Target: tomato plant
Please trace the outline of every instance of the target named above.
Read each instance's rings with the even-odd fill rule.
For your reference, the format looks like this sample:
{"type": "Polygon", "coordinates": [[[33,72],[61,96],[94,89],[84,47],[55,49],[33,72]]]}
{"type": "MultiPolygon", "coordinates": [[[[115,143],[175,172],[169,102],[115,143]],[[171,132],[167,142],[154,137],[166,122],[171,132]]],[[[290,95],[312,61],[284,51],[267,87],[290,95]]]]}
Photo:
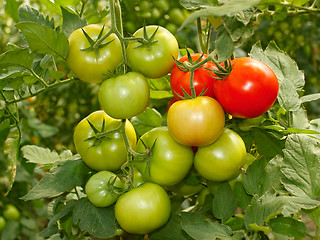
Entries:
{"type": "Polygon", "coordinates": [[[100,87],[98,93],[99,102],[103,110],[110,116],[117,119],[128,119],[139,114],[139,113],[143,112],[148,105],[149,101],[149,88],[148,83],[146,79],[142,74],[135,72],[129,72],[129,73],[112,78],[110,78],[103,82],[100,87]]]}
{"type": "Polygon", "coordinates": [[[190,146],[203,146],[208,145],[213,142],[219,137],[223,130],[225,122],[225,114],[220,104],[214,99],[206,96],[202,96],[194,99],[183,100],[175,102],[169,109],[167,117],[167,124],[170,133],[175,140],[182,144],[190,146]]]}
{"type": "Polygon", "coordinates": [[[171,212],[171,206],[170,199],[168,195],[164,189],[160,186],[156,184],[152,183],[146,183],[136,188],[135,188],[124,194],[120,196],[115,206],[115,216],[117,221],[121,227],[126,231],[130,233],[138,234],[142,234],[149,233],[165,224],[168,220],[170,216],[171,212]]]}
{"type": "Polygon", "coordinates": [[[233,131],[229,129],[225,128],[222,133],[220,137],[213,143],[207,146],[199,147],[197,153],[195,154],[194,165],[195,169],[199,172],[199,174],[208,180],[219,182],[227,181],[236,178],[239,174],[246,161],[246,150],[245,145],[242,139],[238,134],[233,131]]]}
{"type": "Polygon", "coordinates": [[[217,99],[224,109],[228,113],[235,117],[246,118],[254,118],[261,115],[271,108],[277,97],[279,89],[279,85],[277,77],[273,71],[264,63],[256,59],[245,57],[232,60],[232,69],[230,74],[225,80],[214,80],[214,93],[217,99]]]}
{"type": "MultiPolygon", "coordinates": [[[[199,68],[194,71],[193,83],[195,90],[196,96],[199,96],[201,92],[205,96],[214,97],[213,84],[213,78],[210,76],[214,74],[209,69],[217,69],[213,62],[208,61],[199,68]]],[[[191,96],[190,82],[190,78],[191,72],[184,69],[180,66],[175,65],[171,73],[170,78],[170,84],[174,95],[176,99],[182,99],[185,95],[184,91],[191,96]],[[181,70],[178,68],[182,68],[181,70]]],[[[207,57],[207,54],[196,53],[191,55],[193,62],[196,62],[201,56],[201,61],[207,57]]],[[[179,62],[183,63],[188,61],[188,57],[187,55],[180,58],[179,62]]]]}
{"type": "Polygon", "coordinates": [[[160,128],[155,128],[144,134],[138,141],[136,151],[139,152],[151,152],[146,158],[147,159],[135,158],[135,165],[146,181],[150,181],[162,185],[170,186],[175,184],[182,180],[187,175],[193,164],[193,152],[191,147],[185,146],[178,143],[171,137],[166,127],[158,127],[160,128]]]}
{"type": "Polygon", "coordinates": [[[95,45],[87,39],[86,34],[90,37],[92,41],[96,41],[100,39],[102,35],[107,33],[109,29],[101,25],[95,24],[92,24],[76,30],[69,36],[69,48],[67,62],[69,67],[80,80],[91,83],[100,83],[113,73],[116,68],[123,60],[122,55],[120,41],[113,33],[100,43],[95,45]]]}
{"type": "Polygon", "coordinates": [[[127,60],[131,67],[136,71],[141,73],[149,78],[159,78],[164,76],[168,74],[172,69],[175,63],[173,57],[178,59],[178,54],[179,50],[178,43],[174,36],[166,29],[160,26],[149,25],[144,28],[138,29],[132,36],[142,38],[145,34],[148,36],[148,40],[146,42],[136,41],[130,41],[127,48],[126,52],[127,56],[127,60]]]}
{"type": "Polygon", "coordinates": [[[89,178],[85,186],[85,191],[89,200],[93,204],[98,207],[107,207],[115,203],[119,196],[122,190],[124,190],[125,186],[124,182],[120,180],[120,178],[115,174],[109,171],[100,171],[89,178]]]}
{"type": "MultiPolygon", "coordinates": [[[[74,131],[74,144],[83,161],[91,168],[98,171],[103,170],[111,170],[109,171],[118,170],[127,161],[127,152],[125,143],[119,131],[115,131],[121,125],[121,120],[117,120],[109,117],[104,111],[100,110],[92,113],[79,122],[74,131]],[[109,130],[111,133],[104,136],[109,130]]],[[[125,124],[125,132],[131,147],[135,149],[136,143],[136,133],[131,123],[127,120],[125,124]]]]}

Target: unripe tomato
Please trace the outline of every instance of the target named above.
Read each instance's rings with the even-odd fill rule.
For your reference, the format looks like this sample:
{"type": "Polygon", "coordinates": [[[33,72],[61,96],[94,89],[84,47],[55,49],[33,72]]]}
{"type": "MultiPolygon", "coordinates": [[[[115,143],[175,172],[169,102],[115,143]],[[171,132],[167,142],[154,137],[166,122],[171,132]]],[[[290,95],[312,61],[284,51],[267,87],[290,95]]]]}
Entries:
{"type": "Polygon", "coordinates": [[[90,202],[94,205],[98,207],[107,207],[115,203],[118,198],[120,194],[119,191],[125,188],[125,182],[120,180],[117,175],[109,171],[100,171],[90,177],[85,186],[85,191],[90,202]]]}
{"type": "Polygon", "coordinates": [[[170,199],[168,195],[164,189],[160,186],[156,184],[152,183],[145,183],[138,187],[133,189],[126,193],[120,196],[118,200],[115,205],[115,217],[121,228],[130,233],[137,234],[144,234],[149,233],[158,228],[164,225],[168,220],[170,216],[171,212],[171,204],[170,199]]]}
{"type": "Polygon", "coordinates": [[[18,209],[13,205],[11,204],[7,204],[4,209],[3,214],[4,218],[7,220],[15,220],[17,221],[20,217],[20,213],[18,209]]]}
{"type": "Polygon", "coordinates": [[[209,180],[217,182],[229,181],[237,177],[240,173],[241,169],[245,164],[247,155],[245,145],[242,139],[238,134],[233,131],[229,129],[225,128],[223,132],[219,138],[213,143],[207,146],[199,147],[197,152],[195,155],[194,166],[200,175],[209,180]]]}
{"type": "Polygon", "coordinates": [[[110,116],[117,119],[128,119],[139,114],[139,113],[143,112],[148,105],[150,92],[148,83],[146,78],[142,74],[135,72],[129,72],[129,73],[115,77],[105,80],[101,85],[98,92],[98,96],[99,102],[103,110],[110,116]]]}
{"type": "MultiPolygon", "coordinates": [[[[94,41],[98,38],[99,34],[103,27],[104,26],[96,24],[92,24],[76,30],[69,36],[69,48],[68,55],[66,60],[70,68],[73,72],[80,80],[91,83],[99,83],[106,79],[116,68],[123,60],[122,53],[121,44],[119,40],[115,34],[112,34],[105,39],[102,44],[109,42],[107,45],[96,49],[97,51],[84,50],[91,46],[82,30],[83,29],[94,41]]],[[[103,31],[103,36],[107,33],[109,29],[106,26],[103,31]]]]}
{"type": "MultiPolygon", "coordinates": [[[[92,126],[97,130],[103,132],[107,132],[115,129],[119,127],[121,123],[121,120],[114,119],[107,115],[102,109],[94,112],[79,122],[75,129],[73,138],[76,149],[85,163],[92,169],[97,171],[104,170],[114,171],[120,169],[123,164],[127,161],[127,151],[125,143],[119,131],[116,131],[100,139],[93,139],[97,135],[92,127],[92,126]]],[[[129,120],[126,120],[125,127],[125,131],[131,147],[135,149],[137,140],[135,130],[129,120]]]]}
{"type": "Polygon", "coordinates": [[[6,221],[4,217],[2,216],[0,216],[0,232],[4,229],[6,225],[6,221]]]}
{"type": "Polygon", "coordinates": [[[223,130],[225,122],[225,114],[220,104],[213,98],[205,96],[201,96],[193,99],[181,100],[176,102],[169,108],[167,118],[167,123],[170,134],[179,143],[190,146],[205,146],[210,144],[216,140],[219,137],[223,130]]]}

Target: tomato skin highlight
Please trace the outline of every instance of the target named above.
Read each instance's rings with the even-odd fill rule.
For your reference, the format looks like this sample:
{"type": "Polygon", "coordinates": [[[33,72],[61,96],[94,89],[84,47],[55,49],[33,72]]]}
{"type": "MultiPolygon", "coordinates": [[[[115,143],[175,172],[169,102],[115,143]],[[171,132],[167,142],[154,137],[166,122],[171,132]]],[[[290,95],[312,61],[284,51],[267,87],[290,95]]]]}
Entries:
{"type": "MultiPolygon", "coordinates": [[[[166,29],[160,26],[150,25],[146,27],[148,37],[151,37],[154,32],[157,31],[153,39],[154,43],[150,45],[146,46],[138,47],[142,45],[137,41],[130,41],[127,47],[126,52],[127,56],[127,60],[130,66],[133,70],[141,73],[149,78],[159,78],[164,76],[168,74],[172,69],[175,63],[173,57],[178,59],[179,49],[178,42],[174,36],[166,29]]],[[[143,28],[139,28],[133,35],[135,37],[143,37],[143,28]]]]}
{"type": "Polygon", "coordinates": [[[136,152],[146,152],[144,144],[146,144],[151,151],[150,158],[148,159],[149,163],[138,158],[134,159],[136,167],[142,175],[145,181],[153,182],[165,186],[170,186],[176,184],[186,177],[192,166],[194,156],[192,148],[178,143],[170,135],[166,127],[159,127],[153,129],[141,136],[137,144],[136,152]]]}
{"type": "Polygon", "coordinates": [[[137,72],[129,72],[129,73],[105,80],[100,86],[98,93],[99,102],[103,110],[110,116],[117,119],[128,119],[137,115],[145,110],[149,103],[150,93],[149,86],[146,78],[141,74],[137,72]]]}
{"type": "Polygon", "coordinates": [[[223,80],[214,79],[214,93],[216,98],[220,103],[226,112],[235,117],[244,118],[254,118],[259,116],[268,111],[275,101],[277,97],[279,89],[279,85],[276,74],[264,63],[258,60],[247,57],[232,59],[232,70],[229,76],[223,80]]]}
{"type": "MultiPolygon", "coordinates": [[[[99,83],[106,79],[116,68],[123,60],[121,47],[121,43],[115,34],[112,34],[105,39],[102,43],[110,42],[109,44],[99,49],[98,58],[94,51],[82,51],[90,46],[90,44],[82,31],[82,29],[94,40],[96,40],[103,26],[96,24],[90,24],[82,28],[80,28],[71,33],[68,39],[69,45],[68,55],[66,60],[70,68],[73,72],[80,80],[91,83],[99,83]]],[[[108,33],[108,29],[109,28],[105,27],[103,33],[104,34],[108,33]]]]}
{"type": "Polygon", "coordinates": [[[195,154],[194,165],[199,174],[208,180],[216,182],[220,182],[232,180],[238,176],[240,172],[242,167],[245,165],[247,156],[246,149],[245,145],[241,137],[235,132],[229,129],[225,128],[223,132],[219,138],[213,143],[207,146],[199,147],[197,153],[195,154]]]}
{"type": "Polygon", "coordinates": [[[174,103],[169,109],[167,117],[167,126],[172,137],[178,142],[184,145],[191,146],[203,146],[208,145],[215,141],[219,137],[223,130],[225,122],[225,113],[218,101],[210,97],[202,96],[193,99],[181,100],[174,103]]]}
{"type": "MultiPolygon", "coordinates": [[[[207,62],[199,68],[194,71],[193,83],[195,90],[196,96],[200,96],[200,93],[205,92],[203,95],[204,96],[214,97],[213,84],[213,78],[209,75],[215,75],[209,70],[204,68],[213,69],[217,69],[213,62],[207,62]]],[[[181,100],[185,95],[182,88],[191,96],[190,82],[190,78],[191,72],[189,71],[182,71],[175,65],[172,70],[170,77],[170,83],[172,91],[176,99],[181,100]]],[[[194,62],[202,56],[201,60],[205,59],[208,55],[203,55],[203,57],[201,53],[196,53],[191,55],[194,62]]],[[[179,59],[180,62],[188,61],[188,56],[184,56],[179,59]]]]}
{"type": "MultiPolygon", "coordinates": [[[[89,121],[98,130],[100,131],[105,120],[105,127],[104,131],[110,131],[120,126],[121,120],[114,119],[107,115],[103,110],[99,110],[92,113],[79,122],[75,129],[73,138],[76,149],[85,163],[92,169],[98,171],[104,170],[113,171],[120,169],[123,163],[125,163],[127,159],[127,150],[123,139],[118,131],[109,135],[96,145],[94,145],[94,140],[85,140],[96,135],[88,122],[89,121]]],[[[125,131],[131,147],[135,149],[137,140],[135,130],[129,120],[126,120],[125,131]]]]}
{"type": "Polygon", "coordinates": [[[145,183],[138,187],[133,189],[126,193],[120,196],[115,205],[115,217],[122,229],[130,233],[137,234],[144,234],[149,233],[158,228],[164,225],[168,220],[170,216],[171,212],[171,204],[170,199],[168,195],[164,189],[160,186],[156,184],[152,183],[145,183]]]}

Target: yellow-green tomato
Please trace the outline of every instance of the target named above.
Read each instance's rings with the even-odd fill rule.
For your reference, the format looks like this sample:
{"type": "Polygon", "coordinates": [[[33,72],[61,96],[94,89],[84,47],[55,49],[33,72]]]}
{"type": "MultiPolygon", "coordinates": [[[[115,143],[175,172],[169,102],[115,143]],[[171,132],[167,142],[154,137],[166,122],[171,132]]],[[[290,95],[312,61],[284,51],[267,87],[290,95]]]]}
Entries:
{"type": "Polygon", "coordinates": [[[195,155],[194,166],[200,175],[209,180],[217,182],[229,181],[235,178],[240,174],[241,168],[245,165],[246,161],[246,150],[245,145],[241,137],[235,132],[225,127],[220,137],[213,143],[207,146],[199,147],[195,155]]]}
{"type": "MultiPolygon", "coordinates": [[[[84,31],[90,36],[93,41],[96,41],[103,27],[104,26],[96,24],[92,24],[76,30],[68,37],[69,43],[69,48],[68,55],[66,60],[68,65],[73,72],[80,80],[91,83],[99,83],[106,79],[116,68],[123,60],[122,53],[121,44],[119,40],[115,34],[112,34],[102,41],[102,48],[101,45],[92,51],[88,49],[91,45],[85,35],[83,31],[84,31]]],[[[103,31],[102,36],[103,36],[110,30],[106,26],[103,31]]]]}
{"type": "Polygon", "coordinates": [[[164,189],[160,186],[156,184],[152,183],[145,183],[138,187],[133,189],[126,193],[120,196],[115,205],[115,217],[117,221],[123,230],[133,234],[144,234],[149,233],[158,228],[164,225],[168,220],[170,216],[171,212],[171,204],[170,199],[168,195],[164,189]]]}
{"type": "Polygon", "coordinates": [[[11,204],[6,204],[4,208],[3,215],[6,220],[15,220],[17,221],[20,217],[20,213],[19,211],[15,206],[11,204]]]}
{"type": "Polygon", "coordinates": [[[119,196],[122,188],[123,190],[126,185],[124,181],[121,181],[117,175],[112,172],[108,171],[100,171],[90,177],[85,186],[85,191],[90,202],[94,205],[98,207],[107,207],[115,203],[119,196]]]}
{"type": "Polygon", "coordinates": [[[143,135],[138,141],[136,151],[139,152],[143,152],[150,151],[148,158],[143,161],[139,158],[134,158],[135,165],[145,180],[165,186],[170,186],[176,184],[186,177],[192,166],[194,154],[192,148],[181,144],[175,141],[169,134],[167,127],[159,127],[151,130],[143,135]],[[149,149],[147,151],[145,146],[149,149]]]}
{"type": "MultiPolygon", "coordinates": [[[[133,69],[133,70],[141,73],[149,78],[159,78],[164,76],[168,74],[172,69],[175,63],[173,58],[178,59],[179,49],[178,42],[172,33],[171,33],[166,29],[160,26],[150,25],[145,27],[146,33],[149,38],[154,34],[153,38],[152,38],[148,44],[144,44],[139,41],[130,41],[126,49],[127,59],[128,62],[133,69]]],[[[132,36],[139,38],[144,38],[144,28],[140,28],[132,36]]]]}
{"type": "Polygon", "coordinates": [[[6,221],[4,217],[2,216],[0,216],[0,232],[4,229],[6,225],[6,221]]]}
{"type": "MultiPolygon", "coordinates": [[[[92,113],[79,122],[75,129],[73,138],[76,149],[85,163],[92,169],[97,171],[106,170],[112,171],[119,170],[123,164],[127,161],[127,149],[123,138],[118,130],[115,130],[121,125],[121,120],[114,119],[107,115],[103,110],[99,110],[92,113]],[[95,138],[100,134],[102,134],[109,131],[115,131],[103,137],[95,138]]],[[[126,120],[125,127],[125,132],[131,147],[135,149],[137,140],[135,130],[129,120],[126,120]]]]}
{"type": "Polygon", "coordinates": [[[129,72],[129,73],[108,79],[103,82],[100,87],[98,92],[98,96],[99,102],[103,110],[110,116],[117,119],[128,119],[132,117],[137,115],[145,110],[149,103],[149,94],[150,96],[149,86],[146,78],[141,73],[135,72],[129,72]]]}

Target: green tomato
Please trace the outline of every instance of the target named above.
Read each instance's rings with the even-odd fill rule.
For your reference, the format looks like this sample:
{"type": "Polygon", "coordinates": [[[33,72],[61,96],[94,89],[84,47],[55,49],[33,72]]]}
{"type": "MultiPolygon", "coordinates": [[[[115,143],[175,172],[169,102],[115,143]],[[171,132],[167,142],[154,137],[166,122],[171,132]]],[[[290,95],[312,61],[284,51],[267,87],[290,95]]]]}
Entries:
{"type": "Polygon", "coordinates": [[[123,190],[126,186],[125,182],[120,180],[117,175],[109,171],[101,171],[90,177],[85,186],[85,191],[90,202],[94,205],[98,207],[107,207],[115,203],[118,198],[120,194],[119,192],[123,190]]]}
{"type": "Polygon", "coordinates": [[[246,150],[245,145],[242,139],[238,134],[233,131],[229,129],[225,128],[222,133],[220,137],[214,142],[208,146],[200,147],[195,155],[194,166],[200,175],[209,180],[217,182],[229,181],[235,178],[240,174],[241,168],[245,165],[246,161],[246,150]]]}
{"type": "Polygon", "coordinates": [[[182,196],[190,196],[194,195],[198,193],[204,188],[202,184],[188,184],[184,181],[183,180],[178,183],[174,185],[169,187],[169,190],[182,196]]]}
{"type": "MultiPolygon", "coordinates": [[[[155,34],[151,42],[144,45],[138,41],[130,41],[127,47],[126,53],[127,55],[127,60],[130,66],[133,70],[141,73],[149,78],[159,78],[164,76],[168,74],[172,69],[175,64],[173,57],[177,59],[178,58],[179,48],[178,43],[175,37],[166,29],[160,26],[151,25],[146,27],[146,32],[149,38],[155,33],[155,34]]],[[[144,37],[144,28],[140,28],[132,36],[140,38],[144,37]]]]}
{"type": "MultiPolygon", "coordinates": [[[[99,83],[106,79],[116,68],[123,61],[121,44],[119,40],[115,34],[112,34],[105,39],[101,44],[110,43],[100,48],[95,51],[83,50],[89,48],[90,44],[83,32],[84,31],[95,41],[98,37],[103,27],[102,25],[92,24],[76,30],[69,36],[69,48],[68,55],[66,60],[68,65],[73,72],[80,80],[91,83],[99,83]]],[[[110,30],[106,26],[103,31],[103,36],[110,30]]]]}
{"type": "Polygon", "coordinates": [[[172,8],[169,12],[169,20],[179,26],[180,25],[183,23],[186,18],[182,10],[181,9],[176,7],[177,8],[172,8]]]}
{"type": "Polygon", "coordinates": [[[4,209],[3,214],[3,215],[6,220],[15,220],[15,221],[19,220],[20,216],[20,212],[19,211],[15,206],[11,204],[7,204],[4,209]]]}
{"type": "Polygon", "coordinates": [[[170,199],[168,195],[164,189],[160,186],[156,184],[152,183],[145,183],[138,187],[133,189],[126,193],[120,196],[115,205],[115,216],[117,221],[122,229],[130,233],[137,234],[144,234],[149,233],[158,228],[164,225],[168,220],[170,216],[171,212],[171,204],[170,199]]]}
{"type": "Polygon", "coordinates": [[[173,139],[169,133],[167,127],[159,127],[151,130],[143,135],[138,142],[136,150],[138,152],[146,152],[145,144],[151,152],[146,160],[142,161],[139,157],[134,159],[137,168],[143,176],[145,180],[166,186],[170,186],[176,184],[185,178],[192,166],[194,153],[191,147],[180,144],[173,139]]]}
{"type": "MultiPolygon", "coordinates": [[[[79,122],[75,129],[73,138],[76,149],[85,163],[92,169],[98,171],[104,170],[113,171],[120,169],[123,164],[127,161],[127,151],[125,143],[119,131],[116,131],[98,140],[93,139],[96,135],[95,130],[102,132],[106,132],[114,130],[120,126],[121,120],[114,119],[108,116],[104,111],[100,110],[94,112],[79,122]]],[[[129,120],[126,120],[125,126],[125,130],[130,146],[135,150],[137,140],[135,130],[129,120]]]]}
{"type": "Polygon", "coordinates": [[[0,216],[0,232],[4,229],[6,225],[6,221],[4,217],[2,216],[0,216]]]}
{"type": "Polygon", "coordinates": [[[99,102],[103,110],[110,116],[117,119],[128,119],[132,117],[137,115],[145,110],[149,103],[149,99],[150,95],[149,86],[146,78],[142,74],[135,72],[129,72],[129,73],[105,80],[101,85],[98,92],[98,96],[99,102]]]}

